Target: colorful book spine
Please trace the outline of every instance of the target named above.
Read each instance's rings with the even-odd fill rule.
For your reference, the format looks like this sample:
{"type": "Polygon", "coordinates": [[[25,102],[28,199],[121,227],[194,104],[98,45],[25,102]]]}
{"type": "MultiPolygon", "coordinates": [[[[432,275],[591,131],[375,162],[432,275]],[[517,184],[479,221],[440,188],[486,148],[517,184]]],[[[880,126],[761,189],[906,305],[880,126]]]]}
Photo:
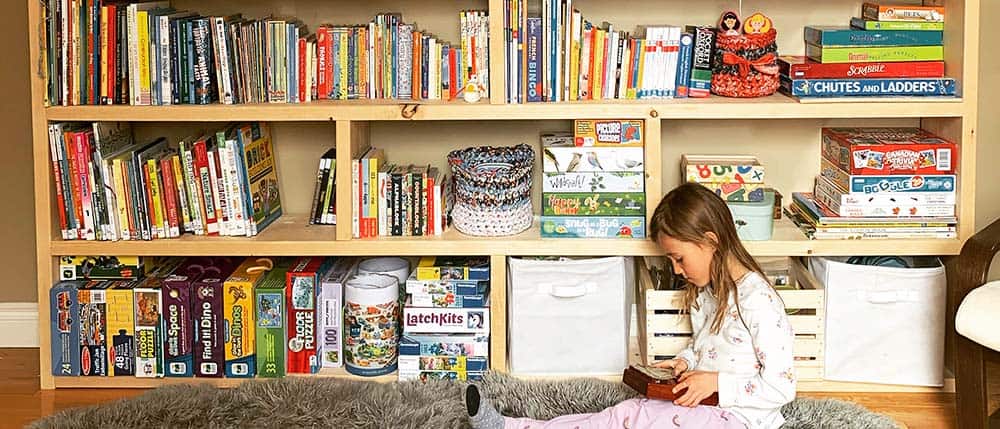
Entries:
{"type": "Polygon", "coordinates": [[[716,34],[714,28],[709,27],[687,26],[686,31],[694,36],[693,45],[692,69],[689,87],[689,96],[701,98],[708,97],[711,89],[712,61],[714,50],[716,34]]]}
{"type": "Polygon", "coordinates": [[[924,79],[918,78],[894,79],[790,79],[782,76],[781,81],[782,89],[791,95],[799,97],[832,97],[855,96],[950,96],[955,95],[955,80],[950,78],[938,79],[924,79]]]}
{"type": "Polygon", "coordinates": [[[541,216],[541,236],[556,238],[634,238],[638,239],[645,238],[645,217],[608,217],[604,216],[586,217],[562,216],[541,216]]]}
{"type": "Polygon", "coordinates": [[[897,31],[944,31],[944,26],[943,22],[927,22],[911,21],[901,22],[873,20],[857,17],[851,18],[851,26],[859,29],[876,31],[880,30],[897,31]]]}
{"type": "Polygon", "coordinates": [[[903,46],[881,47],[826,47],[806,43],[806,54],[810,59],[823,63],[887,62],[926,61],[940,61],[944,59],[943,46],[903,46]]]}
{"type": "Polygon", "coordinates": [[[903,30],[890,31],[886,30],[860,30],[849,27],[829,26],[807,26],[804,30],[804,37],[806,42],[815,45],[832,47],[837,46],[861,46],[865,47],[886,46],[928,46],[941,45],[943,41],[943,31],[925,31],[903,30]]]}
{"type": "Polygon", "coordinates": [[[830,63],[826,64],[812,61],[803,56],[783,56],[778,58],[779,74],[795,79],[894,78],[937,78],[944,77],[945,68],[943,61],[901,62],[830,63]]]}
{"type": "Polygon", "coordinates": [[[526,77],[527,102],[543,102],[542,69],[541,71],[542,41],[542,25],[541,18],[536,18],[532,17],[527,19],[527,44],[526,77]]]}
{"type": "Polygon", "coordinates": [[[683,33],[679,40],[679,46],[676,76],[675,91],[675,98],[687,98],[689,95],[690,78],[692,70],[694,36],[689,33],[683,33]]]}

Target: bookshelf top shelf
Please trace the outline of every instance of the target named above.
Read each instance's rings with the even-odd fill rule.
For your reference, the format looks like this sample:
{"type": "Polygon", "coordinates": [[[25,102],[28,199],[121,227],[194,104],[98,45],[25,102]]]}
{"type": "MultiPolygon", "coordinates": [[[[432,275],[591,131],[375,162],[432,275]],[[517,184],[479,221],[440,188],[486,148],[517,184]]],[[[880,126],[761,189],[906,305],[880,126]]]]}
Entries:
{"type": "MultiPolygon", "coordinates": [[[[533,227],[521,234],[509,237],[482,238],[466,236],[451,228],[441,236],[425,237],[390,237],[336,241],[335,227],[309,225],[305,216],[285,215],[254,238],[187,236],[181,238],[146,241],[65,241],[57,239],[50,242],[50,253],[55,255],[106,254],[195,256],[199,255],[268,256],[351,255],[391,255],[395,256],[420,255],[555,255],[578,256],[611,255],[654,256],[662,253],[651,240],[627,239],[580,239],[540,238],[537,221],[533,227]]],[[[955,239],[894,240],[808,240],[788,219],[776,220],[772,241],[749,241],[744,243],[750,252],[757,256],[815,256],[880,255],[888,253],[906,255],[954,255],[960,252],[962,241],[955,239]]]]}
{"type": "Polygon", "coordinates": [[[408,103],[397,100],[371,100],[325,101],[300,104],[192,105],[162,106],[57,106],[45,108],[46,118],[51,121],[135,121],[158,122],[247,121],[326,121],[343,120],[366,121],[425,120],[531,120],[593,118],[729,119],[820,118],[894,118],[961,117],[969,113],[967,105],[961,98],[887,98],[852,100],[839,99],[799,101],[780,94],[753,99],[738,99],[719,97],[703,99],[643,100],[615,100],[557,103],[501,104],[415,101],[408,103]]]}

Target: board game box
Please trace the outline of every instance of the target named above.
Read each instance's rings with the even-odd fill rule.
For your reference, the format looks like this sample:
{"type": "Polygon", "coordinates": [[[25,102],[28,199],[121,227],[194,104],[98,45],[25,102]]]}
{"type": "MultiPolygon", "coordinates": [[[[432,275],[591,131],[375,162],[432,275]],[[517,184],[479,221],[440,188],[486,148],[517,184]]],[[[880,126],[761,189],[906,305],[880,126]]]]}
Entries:
{"type": "Polygon", "coordinates": [[[53,375],[60,376],[76,376],[80,375],[81,344],[80,323],[81,312],[78,299],[79,289],[86,284],[82,281],[59,281],[50,290],[50,326],[52,347],[51,352],[51,370],[53,375]]]}
{"type": "Polygon", "coordinates": [[[728,156],[720,155],[682,155],[681,168],[684,174],[684,178],[687,182],[708,183],[764,184],[765,180],[765,170],[756,157],[750,156],[732,155],[728,156]]]}
{"type": "Polygon", "coordinates": [[[953,174],[957,163],[957,145],[932,133],[919,128],[823,128],[821,153],[824,157],[849,174],[860,175],[933,174],[953,174]]]}
{"type": "Polygon", "coordinates": [[[258,377],[272,378],[283,377],[286,373],[287,341],[286,343],[287,307],[285,303],[287,272],[291,265],[293,258],[279,258],[275,263],[274,267],[254,289],[255,303],[257,373],[258,377]]]}
{"type": "Polygon", "coordinates": [[[645,188],[645,175],[641,172],[583,172],[563,173],[547,172],[542,174],[542,193],[563,192],[571,193],[578,192],[643,192],[645,188]]]}
{"type": "Polygon", "coordinates": [[[792,79],[846,79],[869,78],[940,78],[945,76],[944,61],[884,62],[821,63],[809,59],[805,56],[780,56],[778,59],[779,73],[792,79]]]}
{"type": "Polygon", "coordinates": [[[404,327],[404,334],[425,334],[440,333],[457,334],[461,333],[486,334],[490,333],[490,312],[488,307],[476,308],[440,308],[404,307],[403,311],[404,327]]]}
{"type": "Polygon", "coordinates": [[[644,170],[644,148],[640,147],[551,147],[543,149],[543,172],[575,172],[630,171],[640,172],[644,170]]]}
{"type": "Polygon", "coordinates": [[[343,295],[344,285],[357,271],[358,261],[353,258],[346,257],[337,259],[334,265],[321,280],[321,289],[319,301],[320,333],[322,339],[319,352],[323,367],[338,367],[343,366],[343,322],[344,316],[343,312],[344,304],[343,295]]]}
{"type": "Polygon", "coordinates": [[[195,377],[224,377],[225,367],[224,282],[242,261],[225,258],[217,258],[213,266],[207,267],[202,275],[192,286],[193,293],[192,302],[194,321],[194,348],[193,346],[195,377]]]}
{"type": "Polygon", "coordinates": [[[419,260],[416,270],[416,280],[465,280],[488,281],[490,273],[489,259],[484,257],[470,256],[424,256],[419,260]]]}
{"type": "Polygon", "coordinates": [[[87,376],[108,376],[108,370],[107,307],[106,288],[109,282],[90,281],[78,289],[78,298],[80,313],[80,335],[79,339],[81,368],[80,375],[87,376]]]}
{"type": "Polygon", "coordinates": [[[645,193],[624,193],[594,192],[592,193],[542,193],[542,215],[553,216],[645,216],[645,193]]]}
{"type": "Polygon", "coordinates": [[[107,324],[108,334],[111,340],[108,348],[109,376],[135,376],[134,310],[133,306],[135,281],[120,280],[115,282],[106,292],[107,304],[107,324]]]}
{"type": "Polygon", "coordinates": [[[134,280],[142,277],[144,267],[142,259],[137,256],[60,256],[60,280],[134,280]]]}
{"type": "Polygon", "coordinates": [[[274,262],[269,258],[246,258],[225,281],[223,286],[224,340],[225,358],[224,371],[227,378],[253,377],[256,373],[256,332],[254,320],[254,288],[274,266],[274,262]]]}
{"type": "Polygon", "coordinates": [[[617,217],[597,216],[585,217],[563,216],[541,216],[541,237],[586,238],[645,238],[646,234],[645,217],[617,217]]]}
{"type": "Polygon", "coordinates": [[[286,293],[288,325],[287,330],[288,349],[287,360],[287,373],[317,373],[322,366],[318,355],[316,304],[320,294],[320,280],[332,266],[334,259],[319,257],[303,257],[296,260],[286,274],[286,293]]]}
{"type": "Polygon", "coordinates": [[[577,119],[574,123],[574,132],[573,145],[579,147],[604,146],[644,146],[643,120],[607,120],[577,119]]]}

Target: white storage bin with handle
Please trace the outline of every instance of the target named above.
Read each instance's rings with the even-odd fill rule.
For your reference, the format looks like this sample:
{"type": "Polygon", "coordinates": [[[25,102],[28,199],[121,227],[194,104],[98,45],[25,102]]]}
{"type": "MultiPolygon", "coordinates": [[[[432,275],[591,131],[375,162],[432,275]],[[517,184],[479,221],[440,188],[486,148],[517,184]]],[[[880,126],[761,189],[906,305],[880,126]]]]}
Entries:
{"type": "Polygon", "coordinates": [[[825,360],[825,379],[839,381],[928,386],[943,386],[943,381],[946,278],[944,266],[935,258],[905,258],[913,268],[848,264],[845,258],[810,257],[810,268],[826,289],[825,360]]]}
{"type": "Polygon", "coordinates": [[[627,292],[634,288],[635,274],[632,257],[608,257],[585,259],[542,260],[510,258],[508,274],[510,293],[509,297],[508,344],[511,373],[521,375],[620,375],[627,365],[628,327],[629,318],[627,292]]]}

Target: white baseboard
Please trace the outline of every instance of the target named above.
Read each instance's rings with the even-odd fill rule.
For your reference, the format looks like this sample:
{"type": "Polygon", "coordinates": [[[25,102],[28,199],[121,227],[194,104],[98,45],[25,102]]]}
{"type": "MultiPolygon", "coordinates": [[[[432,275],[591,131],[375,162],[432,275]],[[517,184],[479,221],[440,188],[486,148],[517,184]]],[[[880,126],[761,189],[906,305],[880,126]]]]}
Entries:
{"type": "Polygon", "coordinates": [[[37,303],[0,303],[0,348],[21,347],[39,347],[38,330],[38,318],[37,303]]]}

